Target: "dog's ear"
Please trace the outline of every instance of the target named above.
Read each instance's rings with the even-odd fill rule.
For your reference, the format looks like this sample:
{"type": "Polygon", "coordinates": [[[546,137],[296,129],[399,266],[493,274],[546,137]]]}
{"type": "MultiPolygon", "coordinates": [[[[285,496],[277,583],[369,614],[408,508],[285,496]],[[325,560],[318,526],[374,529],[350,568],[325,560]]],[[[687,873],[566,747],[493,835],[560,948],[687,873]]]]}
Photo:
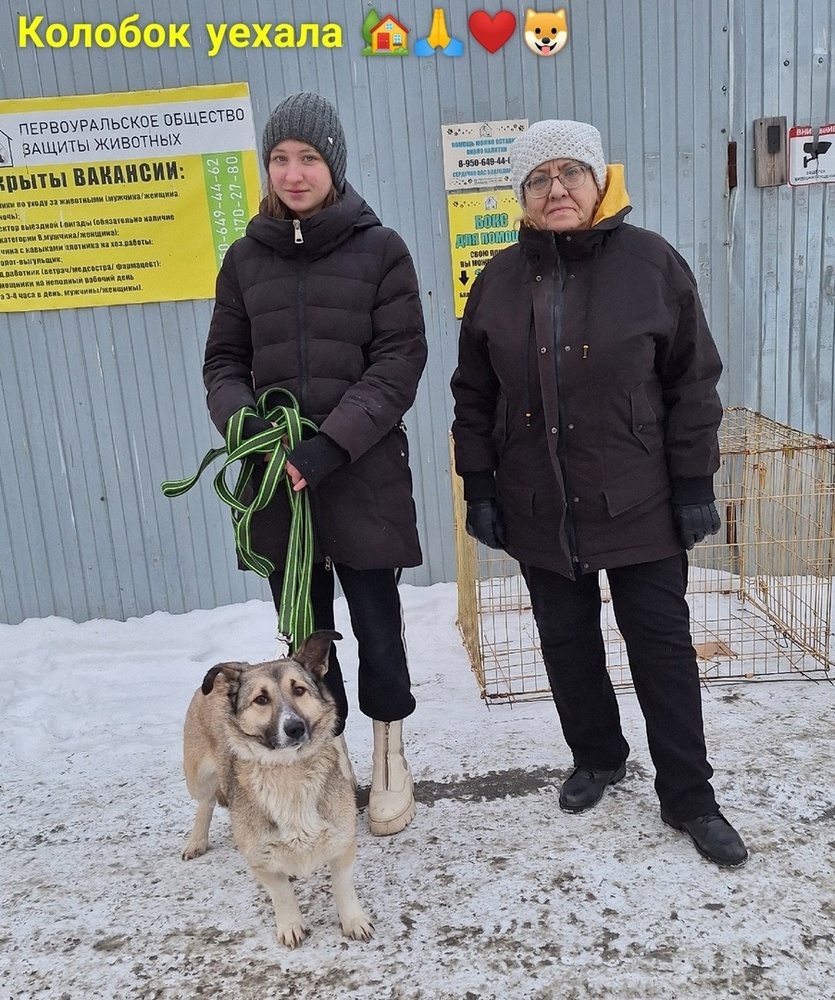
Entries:
{"type": "Polygon", "coordinates": [[[332,641],[342,639],[342,634],[332,630],[319,630],[312,633],[292,654],[292,659],[304,666],[312,675],[320,679],[327,673],[329,662],[329,655],[332,641]]]}
{"type": "Polygon", "coordinates": [[[240,685],[240,680],[245,664],[234,662],[218,664],[211,668],[205,676],[201,688],[204,695],[208,695],[212,692],[216,680],[219,674],[223,674],[227,682],[228,693],[231,698],[236,695],[240,685]]]}

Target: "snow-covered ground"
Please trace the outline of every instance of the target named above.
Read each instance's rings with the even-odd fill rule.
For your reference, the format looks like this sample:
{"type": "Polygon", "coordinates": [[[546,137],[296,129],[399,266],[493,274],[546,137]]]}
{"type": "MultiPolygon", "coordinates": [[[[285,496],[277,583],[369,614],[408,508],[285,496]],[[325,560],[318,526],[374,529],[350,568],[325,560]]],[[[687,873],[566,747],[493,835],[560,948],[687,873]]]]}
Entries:
{"type": "MultiPolygon", "coordinates": [[[[418,811],[414,824],[395,838],[373,838],[360,811],[357,890],[377,929],[367,945],[341,939],[324,872],[296,884],[312,934],[298,950],[288,952],[275,943],[270,901],[232,845],[227,814],[216,811],[209,854],[185,863],[179,854],[194,815],[181,772],[181,728],[188,700],[209,666],[226,659],[264,660],[276,655],[273,608],[260,601],[186,615],[78,624],[54,618],[0,627],[0,805],[0,997],[16,1000],[161,1000],[221,996],[235,1000],[377,998],[412,1000],[755,998],[761,1000],[824,1000],[835,995],[835,686],[827,681],[742,681],[704,688],[706,728],[720,802],[749,845],[751,859],[743,870],[721,870],[701,859],[686,838],[661,824],[640,713],[631,691],[619,694],[627,737],[634,748],[626,778],[588,815],[567,816],[557,806],[558,785],[571,763],[549,701],[488,706],[481,700],[455,625],[456,587],[443,583],[429,588],[402,587],[417,711],[406,724],[407,750],[417,783],[418,811]]],[[[370,781],[371,725],[353,708],[346,735],[361,787],[370,781]]],[[[355,706],[355,653],[343,601],[339,601],[337,627],[346,635],[339,652],[355,706]]]]}

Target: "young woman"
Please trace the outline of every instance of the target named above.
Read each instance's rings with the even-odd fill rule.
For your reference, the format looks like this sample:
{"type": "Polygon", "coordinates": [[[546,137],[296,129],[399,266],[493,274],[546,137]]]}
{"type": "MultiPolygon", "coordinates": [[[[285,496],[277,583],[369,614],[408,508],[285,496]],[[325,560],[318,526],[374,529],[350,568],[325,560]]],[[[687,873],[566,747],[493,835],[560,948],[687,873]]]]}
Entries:
{"type": "MultiPolygon", "coordinates": [[[[320,432],[302,441],[289,455],[286,468],[295,490],[309,489],[316,545],[312,590],[315,629],[333,628],[334,569],[345,595],[359,652],[358,698],[361,711],[373,720],[374,744],[369,820],[373,834],[394,834],[409,824],[415,813],[412,778],[403,753],[402,720],[414,711],[397,586],[397,569],[421,564],[403,415],[413,403],[426,358],[424,324],[413,262],[400,235],[385,227],[345,178],[347,154],[343,129],[333,105],[317,94],[301,93],[286,98],[271,114],[263,133],[262,154],[268,177],[267,194],[244,236],[229,248],[217,279],[216,300],[205,353],[204,376],[211,419],[222,434],[230,417],[274,387],[286,388],[299,400],[301,415],[315,422],[320,432]]],[[[289,502],[281,489],[272,504],[253,518],[252,547],[279,567],[268,582],[278,605],[289,530],[289,502]]],[[[339,662],[333,654],[326,679],[336,699],[342,733],[348,708],[339,662]]],[[[243,425],[246,438],[269,426],[251,415],[243,425]]]]}
{"type": "Polygon", "coordinates": [[[693,274],[680,256],[662,237],[623,222],[630,208],[620,165],[606,166],[598,130],[582,122],[551,120],[534,123],[511,147],[512,182],[524,213],[518,244],[492,257],[473,285],[462,321],[458,366],[453,378],[455,459],[468,505],[467,528],[477,539],[518,559],[529,588],[549,682],[575,767],[560,791],[560,807],[571,813],[594,807],[607,786],[623,779],[629,747],[622,733],[617,702],[607,670],[600,621],[599,569],[607,572],[617,622],[626,643],[633,682],[644,715],[663,822],[689,834],[700,853],[718,865],[739,866],[748,858],[744,843],[717,807],[704,740],[698,670],[689,627],[686,550],[720,528],[711,480],[719,465],[717,432],[723,413],[716,387],[722,366],[702,311],[693,274]]]}

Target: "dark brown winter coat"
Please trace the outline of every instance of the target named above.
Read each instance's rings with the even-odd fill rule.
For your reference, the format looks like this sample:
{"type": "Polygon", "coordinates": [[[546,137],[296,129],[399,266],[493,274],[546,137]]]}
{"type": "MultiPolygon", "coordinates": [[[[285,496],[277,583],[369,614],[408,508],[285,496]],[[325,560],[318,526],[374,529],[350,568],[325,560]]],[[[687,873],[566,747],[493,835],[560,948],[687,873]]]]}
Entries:
{"type": "MultiPolygon", "coordinates": [[[[285,387],[297,397],[303,415],[312,419],[336,446],[343,463],[310,490],[319,559],[327,557],[357,569],[417,566],[421,561],[403,415],[413,403],[426,358],[424,325],[415,271],[408,249],[397,233],[385,227],[359,195],[348,184],[340,201],[303,221],[277,220],[262,212],[249,222],[246,235],[229,248],[217,279],[216,300],[205,353],[204,378],[210,415],[221,434],[230,416],[272,387],[285,387]]],[[[288,504],[283,486],[271,506],[253,518],[252,546],[283,569],[288,531],[288,504]]]]}
{"type": "Polygon", "coordinates": [[[458,366],[453,378],[455,463],[469,500],[496,495],[506,524],[507,552],[521,562],[573,577],[580,573],[662,559],[682,551],[672,519],[671,491],[694,503],[713,499],[712,477],[719,464],[717,432],[723,414],[716,388],[722,365],[707,326],[692,273],[683,258],[659,235],[622,222],[629,209],[624,190],[621,210],[587,230],[560,234],[521,227],[519,243],[492,257],[473,285],[462,321],[458,366]]]}

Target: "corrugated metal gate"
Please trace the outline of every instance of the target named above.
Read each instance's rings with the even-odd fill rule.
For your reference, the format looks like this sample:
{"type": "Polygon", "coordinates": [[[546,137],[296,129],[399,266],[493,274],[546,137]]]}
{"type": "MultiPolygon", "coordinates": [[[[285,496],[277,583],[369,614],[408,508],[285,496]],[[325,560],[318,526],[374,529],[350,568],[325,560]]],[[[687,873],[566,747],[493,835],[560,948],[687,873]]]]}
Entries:
{"type": "MultiPolygon", "coordinates": [[[[455,578],[447,436],[452,410],[447,384],[455,362],[456,336],[440,135],[443,123],[570,116],[598,125],[610,160],[625,162],[635,223],[662,232],[692,264],[727,369],[722,386],[725,404],[750,406],[793,426],[831,436],[835,433],[832,399],[835,329],[835,185],[755,189],[751,162],[752,121],[767,115],[786,115],[791,125],[832,122],[832,5],[826,0],[704,0],[593,0],[567,4],[570,42],[554,59],[537,58],[525,48],[520,31],[493,56],[467,35],[467,18],[484,5],[472,0],[446,5],[449,30],[466,42],[464,58],[363,58],[358,6],[348,0],[299,0],[273,7],[159,0],[138,23],[190,23],[191,49],[17,47],[18,4],[0,0],[0,98],[83,94],[247,81],[259,124],[284,95],[302,89],[318,91],[337,103],[349,142],[348,176],[386,223],[401,232],[416,258],[429,334],[430,360],[415,407],[407,417],[425,563],[404,576],[406,582],[426,584],[455,578]],[[224,47],[211,58],[206,23],[279,21],[340,24],[345,32],[343,49],[224,47]],[[728,142],[738,143],[739,188],[728,191],[728,142]]],[[[263,581],[235,569],[226,513],[207,486],[171,502],[158,492],[161,479],[191,471],[206,447],[219,441],[205,414],[200,369],[210,301],[0,315],[0,414],[9,429],[0,438],[0,620],[15,623],[28,616],[125,617],[161,610],[176,612],[267,596],[263,581]]],[[[102,5],[85,0],[61,7],[31,0],[24,14],[63,24],[118,22],[137,10],[128,0],[102,5]]],[[[419,36],[431,23],[431,4],[399,0],[393,12],[419,36]]],[[[522,22],[526,3],[512,8],[522,22]]]]}

